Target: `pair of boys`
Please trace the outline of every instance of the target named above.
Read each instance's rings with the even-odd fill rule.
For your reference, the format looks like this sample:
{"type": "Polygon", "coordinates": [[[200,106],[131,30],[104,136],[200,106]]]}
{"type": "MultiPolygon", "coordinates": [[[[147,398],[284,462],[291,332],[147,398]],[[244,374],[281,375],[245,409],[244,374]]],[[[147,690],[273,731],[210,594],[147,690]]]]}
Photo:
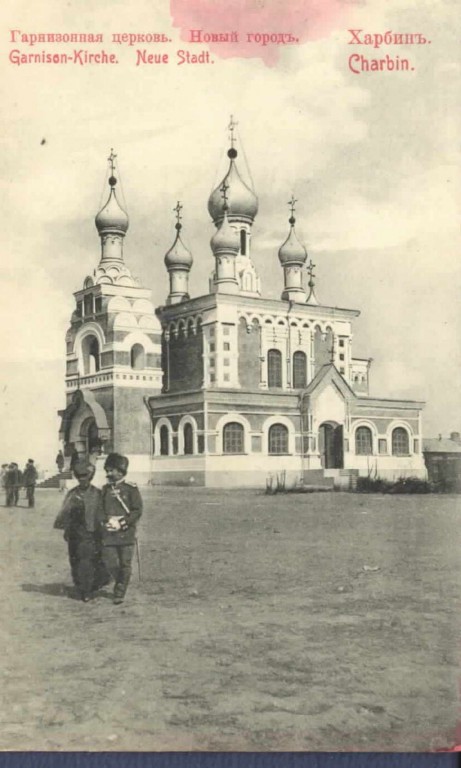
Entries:
{"type": "Polygon", "coordinates": [[[116,453],[112,453],[107,456],[104,466],[108,482],[101,491],[90,483],[96,470],[91,463],[81,460],[75,462],[74,473],[79,485],[69,491],[54,526],[64,530],[64,537],[68,544],[69,557],[73,580],[84,602],[88,602],[93,592],[114,580],[114,603],[119,605],[123,602],[131,576],[133,554],[136,544],[136,525],[142,514],[142,498],[136,485],[125,480],[129,463],[126,457],[116,453]]]}

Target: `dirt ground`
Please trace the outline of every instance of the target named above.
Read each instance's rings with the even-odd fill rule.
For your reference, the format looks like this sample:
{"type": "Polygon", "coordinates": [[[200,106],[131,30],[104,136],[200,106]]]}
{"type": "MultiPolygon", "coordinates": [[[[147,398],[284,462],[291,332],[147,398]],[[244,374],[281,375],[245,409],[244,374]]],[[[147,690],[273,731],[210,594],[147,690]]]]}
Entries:
{"type": "Polygon", "coordinates": [[[405,751],[438,749],[453,746],[459,712],[459,599],[461,592],[461,499],[454,497],[363,496],[343,493],[267,496],[259,492],[169,488],[144,490],[145,512],[141,526],[142,582],[135,572],[125,604],[114,606],[108,588],[89,604],[81,603],[72,592],[63,534],[51,527],[62,498],[57,491],[38,491],[35,510],[1,508],[1,689],[0,748],[20,750],[382,750],[405,751]]]}

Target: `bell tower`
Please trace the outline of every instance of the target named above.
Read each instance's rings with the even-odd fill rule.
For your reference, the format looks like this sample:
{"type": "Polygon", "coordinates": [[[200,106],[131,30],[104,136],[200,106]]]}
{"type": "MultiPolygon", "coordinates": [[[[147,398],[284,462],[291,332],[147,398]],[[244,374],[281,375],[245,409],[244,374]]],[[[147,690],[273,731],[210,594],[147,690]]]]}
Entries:
{"type": "Polygon", "coordinates": [[[67,458],[75,451],[96,461],[112,450],[128,456],[130,460],[130,475],[141,480],[149,475],[151,450],[151,431],[149,415],[143,399],[161,391],[161,328],[155,314],[150,291],[141,286],[124,261],[123,247],[130,219],[118,196],[116,156],[112,150],[109,157],[109,192],[106,202],[96,216],[95,222],[101,244],[100,261],[92,275],[85,278],[81,289],[75,292],[75,306],[66,336],[66,407],[60,414],[62,418],[60,436],[67,458]]]}

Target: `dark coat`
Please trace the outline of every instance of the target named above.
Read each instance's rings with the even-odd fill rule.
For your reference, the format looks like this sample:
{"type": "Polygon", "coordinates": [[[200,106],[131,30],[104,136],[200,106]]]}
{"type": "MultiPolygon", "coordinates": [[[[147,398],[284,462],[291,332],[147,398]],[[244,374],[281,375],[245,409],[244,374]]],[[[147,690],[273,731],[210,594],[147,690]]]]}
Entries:
{"type": "Polygon", "coordinates": [[[27,464],[24,470],[23,475],[23,482],[24,486],[30,486],[35,485],[38,477],[38,473],[37,470],[33,464],[27,464]]]}
{"type": "Polygon", "coordinates": [[[134,544],[136,536],[136,525],[142,514],[142,500],[137,484],[123,480],[115,485],[107,484],[102,488],[102,502],[104,521],[102,532],[102,546],[121,546],[134,544]],[[110,531],[105,527],[111,517],[120,518],[125,530],[110,531]]]}
{"type": "Polygon", "coordinates": [[[9,487],[12,488],[16,487],[20,487],[22,483],[22,475],[21,471],[17,468],[9,468],[6,473],[5,478],[5,487],[9,487]]]}
{"type": "Polygon", "coordinates": [[[101,491],[91,484],[84,492],[78,485],[70,490],[65,497],[62,507],[54,523],[54,528],[64,530],[66,539],[73,537],[80,538],[85,538],[90,534],[100,537],[103,518],[102,504],[101,499],[101,491]]]}

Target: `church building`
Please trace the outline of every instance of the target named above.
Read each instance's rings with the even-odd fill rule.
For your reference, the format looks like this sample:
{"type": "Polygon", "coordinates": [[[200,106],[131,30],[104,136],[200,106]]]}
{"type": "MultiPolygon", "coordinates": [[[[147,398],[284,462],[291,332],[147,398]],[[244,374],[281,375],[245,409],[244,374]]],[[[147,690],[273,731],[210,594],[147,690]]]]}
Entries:
{"type": "Polygon", "coordinates": [[[252,259],[252,227],[258,211],[258,197],[240,171],[234,124],[231,119],[227,173],[208,199],[208,210],[215,229],[211,242],[210,263],[213,267],[206,293],[190,298],[188,283],[194,257],[183,242],[180,202],[176,207],[176,236],[164,259],[170,286],[163,305],[154,310],[150,291],[137,283],[124,260],[123,245],[129,222],[118,196],[114,154],[110,158],[109,199],[95,218],[101,244],[100,263],[75,294],[75,306],[67,336],[66,408],[62,413],[60,436],[67,456],[75,450],[102,462],[105,454],[113,449],[129,456],[131,477],[141,483],[191,485],[264,487],[269,477],[283,474],[287,485],[330,478],[338,486],[347,486],[357,474],[392,479],[403,476],[426,477],[422,448],[422,402],[369,396],[370,360],[352,356],[353,325],[360,311],[321,304],[316,297],[314,266],[296,232],[296,200],[291,199],[286,238],[277,252],[267,256],[280,261],[281,299],[263,298],[261,282],[252,259]]]}

